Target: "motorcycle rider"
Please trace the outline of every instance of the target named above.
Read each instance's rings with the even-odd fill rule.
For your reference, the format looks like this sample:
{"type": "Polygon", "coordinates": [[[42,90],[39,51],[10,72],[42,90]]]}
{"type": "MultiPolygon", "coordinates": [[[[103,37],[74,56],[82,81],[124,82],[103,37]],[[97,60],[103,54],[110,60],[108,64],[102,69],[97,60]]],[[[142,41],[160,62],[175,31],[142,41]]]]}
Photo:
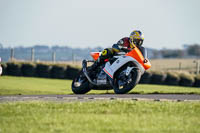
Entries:
{"type": "Polygon", "coordinates": [[[148,62],[147,61],[147,53],[146,49],[142,46],[144,38],[142,32],[138,30],[134,30],[133,33],[132,31],[129,37],[125,37],[121,39],[115,44],[113,44],[112,48],[107,48],[102,51],[101,55],[98,59],[92,66],[91,68],[93,69],[102,64],[105,63],[105,59],[109,59],[115,55],[120,52],[124,52],[126,53],[130,51],[136,47],[140,50],[144,57],[144,63],[148,62]]]}

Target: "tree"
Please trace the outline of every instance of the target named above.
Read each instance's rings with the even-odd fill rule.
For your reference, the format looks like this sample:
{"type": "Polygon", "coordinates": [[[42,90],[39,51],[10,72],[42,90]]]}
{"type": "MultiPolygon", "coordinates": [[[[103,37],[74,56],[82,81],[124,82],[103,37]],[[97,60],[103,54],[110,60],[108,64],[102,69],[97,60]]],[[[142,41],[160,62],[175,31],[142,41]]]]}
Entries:
{"type": "Polygon", "coordinates": [[[164,49],[160,51],[162,52],[161,53],[164,58],[182,58],[184,55],[184,51],[182,50],[177,49],[173,50],[169,49],[164,49]]]}
{"type": "Polygon", "coordinates": [[[200,45],[196,44],[192,44],[194,45],[190,45],[187,49],[187,53],[192,56],[200,56],[200,45]]]}

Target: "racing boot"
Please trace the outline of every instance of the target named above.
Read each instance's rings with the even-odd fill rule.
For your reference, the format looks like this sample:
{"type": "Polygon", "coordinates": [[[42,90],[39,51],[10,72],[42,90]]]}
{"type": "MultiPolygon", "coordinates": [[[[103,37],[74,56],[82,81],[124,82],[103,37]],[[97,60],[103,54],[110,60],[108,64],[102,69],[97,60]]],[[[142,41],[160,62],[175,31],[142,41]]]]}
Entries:
{"type": "Polygon", "coordinates": [[[89,67],[88,68],[89,71],[93,71],[94,70],[99,66],[102,64],[97,60],[98,61],[96,61],[89,67]]]}
{"type": "Polygon", "coordinates": [[[99,57],[94,63],[91,67],[90,70],[95,70],[96,68],[104,63],[104,60],[110,58],[112,55],[113,57],[113,54],[112,49],[107,48],[103,50],[101,55],[99,57]]]}

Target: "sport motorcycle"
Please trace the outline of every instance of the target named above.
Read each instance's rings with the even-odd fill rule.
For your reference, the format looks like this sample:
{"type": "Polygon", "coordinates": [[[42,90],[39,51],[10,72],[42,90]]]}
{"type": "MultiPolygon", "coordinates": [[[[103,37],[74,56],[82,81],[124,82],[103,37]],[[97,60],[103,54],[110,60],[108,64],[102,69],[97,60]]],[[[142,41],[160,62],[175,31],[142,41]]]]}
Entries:
{"type": "Polygon", "coordinates": [[[106,59],[104,63],[93,70],[91,66],[87,65],[93,63],[98,59],[101,54],[101,52],[91,52],[90,55],[92,56],[93,60],[83,60],[82,63],[82,68],[81,70],[73,81],[72,84],[72,91],[76,94],[84,94],[90,91],[91,90],[109,90],[113,89],[116,94],[123,94],[127,93],[135,87],[139,82],[142,75],[145,71],[151,67],[150,61],[148,59],[144,59],[144,57],[141,52],[137,47],[135,47],[127,53],[123,52],[119,53],[111,58],[110,59],[106,59]]]}

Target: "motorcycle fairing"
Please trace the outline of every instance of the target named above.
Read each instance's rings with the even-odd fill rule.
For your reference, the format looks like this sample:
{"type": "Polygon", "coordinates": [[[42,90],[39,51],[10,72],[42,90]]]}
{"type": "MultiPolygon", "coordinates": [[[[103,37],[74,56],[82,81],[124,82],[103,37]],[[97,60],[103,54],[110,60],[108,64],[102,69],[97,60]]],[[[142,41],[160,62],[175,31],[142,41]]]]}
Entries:
{"type": "Polygon", "coordinates": [[[151,66],[150,62],[149,62],[147,58],[146,60],[148,61],[146,62],[143,61],[145,60],[143,55],[139,49],[140,48],[135,47],[135,48],[131,50],[131,51],[126,54],[126,56],[128,56],[132,57],[137,60],[137,62],[141,64],[144,68],[146,70],[150,68],[151,66]]]}
{"type": "Polygon", "coordinates": [[[113,76],[116,71],[124,65],[129,62],[134,62],[134,63],[141,72],[143,74],[145,70],[143,66],[139,63],[138,62],[137,60],[129,56],[119,56],[118,58],[114,63],[110,64],[110,62],[108,62],[106,63],[104,68],[103,70],[109,77],[113,79],[113,76]]]}
{"type": "Polygon", "coordinates": [[[91,57],[96,61],[99,57],[101,54],[101,52],[90,52],[91,57]]]}

